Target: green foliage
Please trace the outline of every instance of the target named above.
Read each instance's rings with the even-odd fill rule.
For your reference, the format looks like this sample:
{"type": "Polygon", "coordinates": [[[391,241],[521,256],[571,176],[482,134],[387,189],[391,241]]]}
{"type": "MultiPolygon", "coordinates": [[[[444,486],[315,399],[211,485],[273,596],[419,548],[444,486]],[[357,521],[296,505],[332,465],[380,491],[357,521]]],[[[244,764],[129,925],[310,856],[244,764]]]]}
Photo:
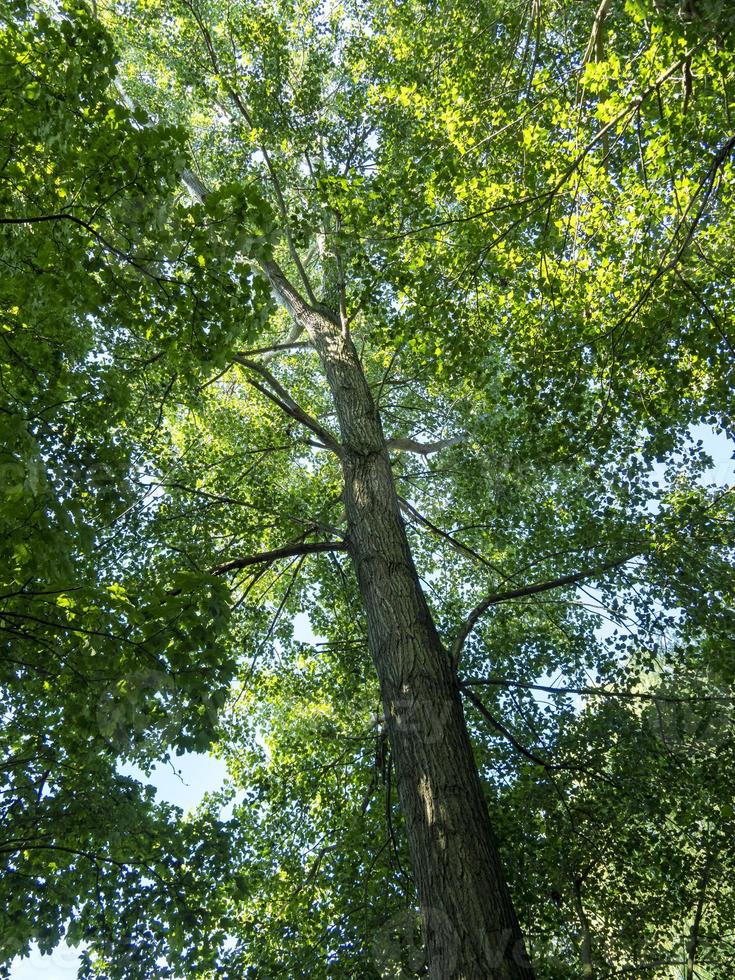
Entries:
{"type": "Polygon", "coordinates": [[[5,164],[0,191],[3,218],[1,311],[2,437],[0,519],[2,546],[2,747],[2,960],[26,950],[31,938],[50,951],[66,932],[72,942],[95,937],[97,953],[114,952],[110,976],[144,975],[164,953],[207,964],[213,955],[203,942],[211,927],[193,918],[184,938],[172,926],[209,901],[199,831],[224,861],[228,850],[220,827],[210,819],[191,833],[137,785],[115,774],[120,757],[148,763],[170,752],[207,748],[234,666],[218,639],[229,617],[229,593],[222,580],[160,563],[152,567],[146,512],[160,463],[148,451],[161,420],[162,402],[182,377],[201,377],[209,368],[192,338],[194,327],[212,332],[196,310],[212,283],[193,264],[181,228],[192,216],[177,200],[183,134],[169,127],[144,127],[142,114],[123,107],[115,96],[116,56],[108,34],[83,8],[71,6],[52,14],[17,5],[2,22],[0,137],[5,164]],[[192,324],[188,335],[181,336],[180,318],[192,324]]]}
{"type": "MultiPolygon", "coordinates": [[[[347,318],[391,440],[462,438],[435,455],[391,454],[416,562],[447,646],[480,598],[620,561],[587,581],[493,605],[466,642],[459,671],[486,709],[467,703],[468,721],[518,908],[542,978],[598,975],[667,978],[693,936],[707,976],[727,978],[731,960],[733,596],[732,493],[707,482],[708,458],[697,425],[733,436],[733,15],[729,3],[614,3],[596,28],[593,6],[570,2],[248,2],[134,0],[100,5],[5,3],[0,36],[0,332],[1,804],[0,960],[66,938],[84,944],[83,976],[422,976],[413,891],[357,587],[344,554],[297,555],[217,573],[228,560],[340,536],[344,524],[339,463],[233,359],[286,341],[290,317],[274,304],[258,265],[275,255],[295,283],[347,318]],[[233,786],[186,819],[115,769],[120,758],[142,764],[213,746],[228,762],[233,786]],[[196,203],[180,182],[185,167],[200,175],[210,192],[196,203]],[[304,609],[319,642],[304,643],[293,622],[304,609]],[[538,684],[588,692],[565,696],[533,689],[538,684]]],[[[289,347],[262,363],[310,416],[335,432],[329,392],[314,351],[289,347]]]]}

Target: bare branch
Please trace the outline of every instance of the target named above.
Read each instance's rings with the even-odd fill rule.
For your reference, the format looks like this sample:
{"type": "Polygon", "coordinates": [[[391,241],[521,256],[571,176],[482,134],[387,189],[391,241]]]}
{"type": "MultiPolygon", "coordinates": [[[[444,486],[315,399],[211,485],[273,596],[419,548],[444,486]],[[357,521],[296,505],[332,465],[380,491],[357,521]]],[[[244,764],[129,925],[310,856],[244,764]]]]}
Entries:
{"type": "Polygon", "coordinates": [[[455,551],[464,557],[473,559],[501,574],[500,570],[480,554],[454,537],[449,533],[441,529],[422,514],[411,504],[402,497],[398,496],[399,505],[401,509],[411,520],[415,521],[446,541],[455,551]]]}
{"type": "Polygon", "coordinates": [[[217,575],[263,563],[271,563],[282,558],[337,551],[347,551],[347,545],[346,541],[331,541],[327,542],[296,542],[278,549],[253,555],[241,557],[216,566],[210,570],[210,574],[217,575]]]}
{"type": "Polygon", "coordinates": [[[505,678],[479,678],[471,677],[460,681],[461,688],[477,686],[494,686],[536,691],[562,696],[572,695],[583,696],[596,696],[616,699],[678,704],[690,704],[706,702],[728,703],[735,702],[735,697],[727,696],[698,696],[686,698],[627,691],[617,691],[601,687],[563,688],[546,685],[515,681],[505,678]]]}
{"type": "Polygon", "coordinates": [[[241,355],[236,355],[234,359],[237,363],[251,371],[260,375],[265,381],[268,388],[249,378],[249,383],[264,395],[276,404],[287,414],[316,434],[323,445],[338,454],[341,452],[341,447],[332,434],[306,412],[291,396],[288,392],[263,364],[249,359],[241,355]]]}
{"type": "Polygon", "coordinates": [[[637,556],[630,554],[621,559],[617,559],[599,566],[574,573],[549,581],[529,585],[488,596],[473,609],[460,630],[452,649],[452,661],[456,667],[458,663],[464,643],[480,619],[491,606],[507,601],[532,595],[580,582],[586,579],[602,575],[605,571],[624,565],[637,556]]]}
{"type": "MultiPolygon", "coordinates": [[[[258,355],[274,355],[281,352],[292,350],[311,349],[311,344],[307,341],[293,341],[287,340],[286,342],[258,348],[254,348],[246,351],[239,352],[239,356],[244,357],[250,357],[258,355]]],[[[265,362],[267,358],[263,357],[261,363],[265,362]]]]}
{"type": "MultiPolygon", "coordinates": [[[[298,343],[299,337],[304,333],[304,324],[299,322],[294,321],[290,331],[283,346],[295,348],[302,346],[305,348],[312,346],[308,341],[298,343]]],[[[261,359],[262,363],[266,363],[273,359],[277,352],[275,348],[270,351],[265,351],[261,359]]]]}
{"type": "MultiPolygon", "coordinates": [[[[303,316],[310,308],[299,292],[295,289],[277,263],[271,260],[261,263],[261,270],[266,276],[276,298],[287,310],[295,321],[285,343],[264,349],[262,361],[266,362],[272,358],[277,350],[295,346],[304,329],[303,316]]],[[[210,191],[190,169],[186,168],[182,172],[181,179],[191,198],[197,203],[203,203],[210,191]]]]}
{"type": "Polygon", "coordinates": [[[426,456],[436,453],[444,449],[460,443],[466,439],[466,435],[463,434],[430,443],[424,443],[408,438],[399,438],[388,440],[387,445],[387,449],[401,452],[409,452],[421,455],[426,456]]]}
{"type": "Polygon", "coordinates": [[[548,770],[559,768],[546,761],[537,756],[529,750],[524,747],[506,727],[499,722],[479,698],[470,689],[462,689],[465,695],[496,731],[509,741],[512,746],[522,755],[530,761],[548,770]]]}
{"type": "MultiPolygon", "coordinates": [[[[267,260],[259,264],[270,284],[275,297],[286,309],[295,321],[284,344],[263,349],[262,363],[271,359],[278,350],[294,347],[304,330],[303,315],[312,309],[298,291],[290,282],[278,264],[272,260],[267,260]]],[[[191,198],[197,203],[203,203],[209,193],[208,189],[198,177],[186,167],[182,172],[181,179],[191,198]]],[[[303,346],[311,346],[304,341],[303,346]]],[[[253,351],[247,353],[261,353],[253,351]]]]}
{"type": "Polygon", "coordinates": [[[305,876],[295,889],[292,895],[292,900],[303,890],[311,886],[314,882],[318,875],[322,861],[326,855],[338,849],[340,845],[337,842],[321,847],[317,853],[313,864],[305,876]]]}

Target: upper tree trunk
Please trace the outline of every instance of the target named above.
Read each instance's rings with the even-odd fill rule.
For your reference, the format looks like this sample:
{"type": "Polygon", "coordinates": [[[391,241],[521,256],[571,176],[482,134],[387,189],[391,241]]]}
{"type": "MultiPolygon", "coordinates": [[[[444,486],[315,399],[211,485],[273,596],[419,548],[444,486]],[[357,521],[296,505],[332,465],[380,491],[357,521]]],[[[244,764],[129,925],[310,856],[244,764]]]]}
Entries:
{"type": "MultiPolygon", "coordinates": [[[[534,973],[525,955],[521,933],[502,870],[466,728],[455,672],[437,633],[415,569],[400,512],[379,415],[353,345],[328,312],[310,308],[291,289],[285,297],[319,353],[334,400],[341,432],[348,543],[367,617],[368,643],[378,676],[394,762],[399,800],[405,821],[415,881],[421,904],[430,974],[434,980],[533,980],[534,973]]],[[[268,273],[282,295],[288,286],[274,265],[268,273]]]]}

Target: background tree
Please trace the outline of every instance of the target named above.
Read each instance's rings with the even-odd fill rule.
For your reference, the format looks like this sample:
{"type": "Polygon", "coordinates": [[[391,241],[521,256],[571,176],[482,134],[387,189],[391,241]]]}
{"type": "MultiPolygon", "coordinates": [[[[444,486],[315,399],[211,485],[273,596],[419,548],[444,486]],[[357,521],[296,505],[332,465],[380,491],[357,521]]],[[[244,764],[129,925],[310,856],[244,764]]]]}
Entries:
{"type": "MultiPolygon", "coordinates": [[[[223,975],[531,976],[484,810],[487,805],[538,976],[668,975],[673,967],[727,976],[730,866],[722,845],[733,817],[726,753],[732,671],[732,504],[727,491],[702,484],[708,460],[691,427],[704,422],[722,431],[732,417],[730,269],[732,16],[725,5],[452,4],[134,4],[99,8],[104,28],[81,7],[40,14],[18,4],[6,30],[5,167],[7,358],[21,390],[6,387],[16,479],[10,508],[7,675],[20,707],[7,713],[12,747],[25,703],[39,709],[32,729],[76,759],[94,752],[114,777],[114,752],[148,762],[173,748],[205,747],[215,736],[244,795],[226,829],[204,808],[207,842],[227,829],[236,885],[199,852],[209,900],[168,939],[162,930],[134,961],[125,950],[140,923],[174,920],[175,910],[142,902],[116,942],[87,929],[89,970],[120,976],[157,975],[159,954],[188,975],[207,975],[197,929],[218,928],[232,940],[207,952],[223,975]],[[304,608],[321,642],[314,650],[293,637],[293,616],[304,608]],[[106,488],[92,470],[109,457],[113,475],[106,488]],[[105,632],[100,650],[80,640],[105,632]]],[[[148,824],[168,867],[192,838],[176,824],[172,839],[148,824]]],[[[50,937],[92,887],[61,871],[68,897],[50,937]]],[[[52,914],[45,905],[9,945],[9,954],[42,931],[52,914]]],[[[14,837],[5,848],[12,877],[31,874],[14,837]]],[[[120,907],[118,895],[91,895],[89,908],[120,907]]],[[[12,779],[5,794],[14,813],[24,790],[12,779]]],[[[149,802],[136,804],[135,819],[156,820],[149,802]]],[[[132,830],[118,844],[135,867],[132,830]]],[[[52,870],[43,848],[42,886],[52,870]]]]}

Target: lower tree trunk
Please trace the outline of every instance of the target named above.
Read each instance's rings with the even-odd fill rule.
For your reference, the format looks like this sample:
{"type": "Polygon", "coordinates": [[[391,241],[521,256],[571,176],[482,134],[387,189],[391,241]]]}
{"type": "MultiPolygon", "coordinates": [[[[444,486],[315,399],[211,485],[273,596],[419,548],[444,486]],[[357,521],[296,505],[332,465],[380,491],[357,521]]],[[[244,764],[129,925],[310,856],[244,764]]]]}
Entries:
{"type": "Polygon", "coordinates": [[[378,676],[395,769],[399,801],[405,821],[414,877],[420,901],[430,976],[435,980],[533,980],[534,973],[525,953],[521,932],[504,877],[464,719],[456,675],[438,635],[417,576],[399,509],[390,463],[378,413],[352,341],[327,312],[308,307],[297,297],[301,307],[294,310],[321,358],[334,401],[341,433],[348,543],[366,613],[369,647],[378,676]]]}
{"type": "Polygon", "coordinates": [[[377,671],[394,762],[399,800],[405,820],[414,876],[421,904],[430,976],[436,980],[506,978],[530,980],[533,974],[525,953],[517,919],[503,874],[465,724],[456,678],[448,654],[437,635],[413,564],[398,507],[387,452],[365,454],[346,447],[343,462],[350,548],[367,616],[369,648],[377,671]]]}

